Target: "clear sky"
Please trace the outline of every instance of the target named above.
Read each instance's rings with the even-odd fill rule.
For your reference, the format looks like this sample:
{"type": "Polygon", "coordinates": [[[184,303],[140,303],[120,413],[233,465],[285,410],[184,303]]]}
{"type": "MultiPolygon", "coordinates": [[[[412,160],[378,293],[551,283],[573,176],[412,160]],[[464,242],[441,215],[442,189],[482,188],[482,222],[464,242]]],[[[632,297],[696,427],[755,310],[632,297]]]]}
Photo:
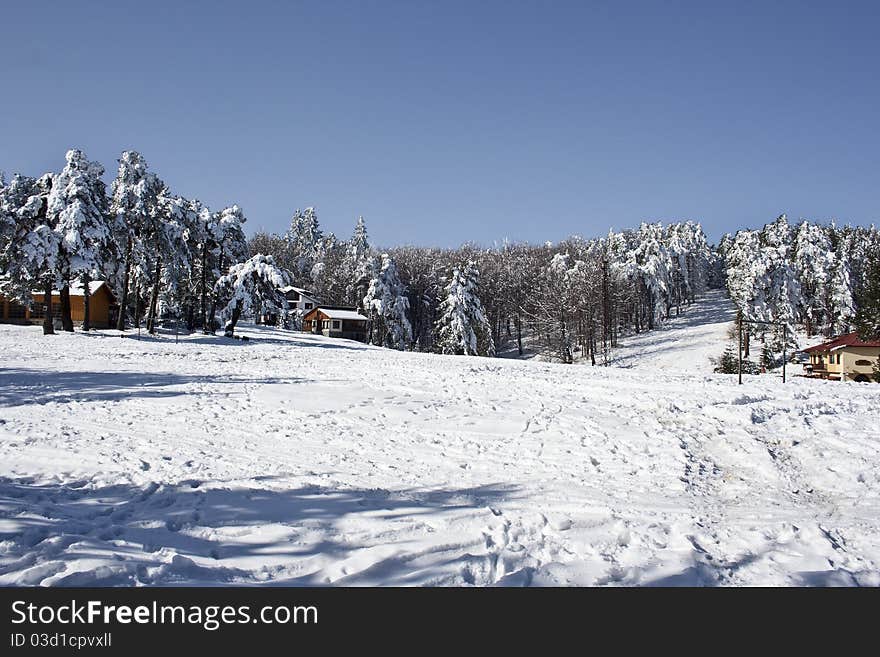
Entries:
{"type": "Polygon", "coordinates": [[[762,224],[780,214],[863,224],[880,221],[880,2],[687,2],[357,1],[275,2],[50,2],[0,4],[0,170],[35,175],[62,167],[65,150],[76,146],[106,166],[111,180],[121,150],[137,149],[176,193],[201,199],[215,208],[238,202],[248,217],[248,230],[285,231],[294,208],[315,205],[323,227],[347,238],[358,215],[364,214],[372,240],[381,245],[405,243],[448,246],[471,240],[486,244],[501,239],[553,242],[574,233],[592,236],[648,220],[699,219],[713,241],[724,232],[762,224]]]}

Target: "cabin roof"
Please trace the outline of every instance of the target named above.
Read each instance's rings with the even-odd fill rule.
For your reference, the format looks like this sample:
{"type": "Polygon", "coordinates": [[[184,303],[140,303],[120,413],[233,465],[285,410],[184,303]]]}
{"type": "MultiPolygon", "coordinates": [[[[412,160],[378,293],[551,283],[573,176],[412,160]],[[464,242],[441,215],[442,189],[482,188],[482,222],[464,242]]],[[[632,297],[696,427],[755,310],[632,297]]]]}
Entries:
{"type": "Polygon", "coordinates": [[[292,291],[295,291],[302,295],[304,295],[314,299],[318,297],[314,292],[301,288],[294,286],[289,285],[281,288],[281,292],[285,294],[292,291]]]}
{"type": "Polygon", "coordinates": [[[848,347],[880,347],[880,341],[863,341],[859,339],[857,332],[853,332],[836,337],[830,341],[806,348],[804,351],[809,353],[830,351],[848,347]]]}
{"type": "Polygon", "coordinates": [[[319,312],[331,319],[346,320],[368,321],[367,318],[361,315],[356,310],[342,310],[340,309],[319,307],[309,312],[309,315],[319,312]]]}
{"type": "MultiPolygon", "coordinates": [[[[113,297],[112,291],[105,281],[99,280],[89,282],[89,294],[94,295],[97,291],[103,287],[105,287],[110,296],[113,297]]],[[[71,282],[68,288],[70,296],[84,296],[84,289],[81,282],[71,282]]],[[[44,290],[34,290],[32,294],[40,295],[44,294],[44,290]]],[[[53,289],[52,294],[57,296],[61,294],[59,290],[53,289]]]]}

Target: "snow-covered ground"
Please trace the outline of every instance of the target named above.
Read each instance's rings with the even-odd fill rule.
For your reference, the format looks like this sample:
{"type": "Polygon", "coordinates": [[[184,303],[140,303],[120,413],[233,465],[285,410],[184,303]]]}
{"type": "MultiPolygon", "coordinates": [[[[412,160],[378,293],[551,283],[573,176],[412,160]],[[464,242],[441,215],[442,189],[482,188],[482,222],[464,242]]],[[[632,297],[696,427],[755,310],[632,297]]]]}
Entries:
{"type": "Polygon", "coordinates": [[[612,353],[611,365],[622,367],[643,367],[656,368],[663,372],[676,371],[711,373],[714,367],[711,359],[720,357],[725,347],[730,341],[728,335],[735,319],[735,310],[725,291],[720,289],[708,291],[705,296],[692,306],[683,308],[682,314],[674,317],[657,329],[622,339],[620,344],[612,353]]]}
{"type": "Polygon", "coordinates": [[[641,365],[632,350],[628,369],[392,352],[355,343],[245,326],[250,343],[215,337],[120,339],[115,331],[43,337],[38,327],[0,326],[0,584],[86,585],[265,584],[286,585],[671,585],[675,584],[880,585],[880,437],[877,386],[755,376],[739,387],[733,377],[658,365],[684,358],[687,350],[716,354],[711,336],[728,318],[717,316],[723,300],[710,298],[681,327],[642,337],[641,365]],[[703,307],[703,322],[692,318],[703,307]]]}

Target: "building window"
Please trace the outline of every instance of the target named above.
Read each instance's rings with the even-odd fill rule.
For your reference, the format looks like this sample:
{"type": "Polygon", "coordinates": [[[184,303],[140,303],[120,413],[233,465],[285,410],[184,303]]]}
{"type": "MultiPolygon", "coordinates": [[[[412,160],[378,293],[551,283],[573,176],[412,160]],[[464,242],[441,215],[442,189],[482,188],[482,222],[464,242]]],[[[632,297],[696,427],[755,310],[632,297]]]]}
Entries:
{"type": "Polygon", "coordinates": [[[8,315],[9,319],[24,319],[26,315],[26,307],[14,301],[10,300],[8,306],[8,315]]]}
{"type": "Polygon", "coordinates": [[[858,359],[860,360],[855,361],[855,365],[864,367],[867,366],[872,366],[872,365],[871,361],[863,359],[858,359]]]}
{"type": "Polygon", "coordinates": [[[308,310],[312,309],[313,305],[313,304],[309,302],[305,302],[307,303],[304,303],[304,307],[307,311],[308,310]]]}
{"type": "Polygon", "coordinates": [[[325,329],[329,329],[330,324],[329,320],[323,320],[322,324],[322,328],[325,329]]]}
{"type": "Polygon", "coordinates": [[[333,320],[332,323],[332,329],[335,330],[341,330],[341,321],[339,320],[333,320]]]}
{"type": "Polygon", "coordinates": [[[288,301],[297,302],[299,302],[300,298],[300,297],[299,293],[295,292],[289,292],[287,296],[288,301]]]}
{"type": "Polygon", "coordinates": [[[43,319],[45,315],[44,309],[44,305],[38,302],[34,302],[33,306],[31,307],[30,318],[33,319],[43,319]]]}

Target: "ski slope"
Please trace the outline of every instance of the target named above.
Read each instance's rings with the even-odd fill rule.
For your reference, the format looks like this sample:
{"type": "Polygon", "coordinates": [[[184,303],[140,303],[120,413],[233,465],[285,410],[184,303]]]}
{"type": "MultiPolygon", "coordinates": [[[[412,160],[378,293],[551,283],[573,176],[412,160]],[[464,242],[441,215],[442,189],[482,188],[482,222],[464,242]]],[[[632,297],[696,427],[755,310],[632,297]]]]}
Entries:
{"type": "Polygon", "coordinates": [[[612,353],[611,365],[619,367],[636,367],[656,368],[663,371],[673,371],[711,373],[714,366],[711,359],[719,357],[730,340],[728,333],[735,319],[735,309],[724,290],[709,290],[705,296],[689,307],[683,307],[682,314],[673,317],[657,329],[622,339],[620,345],[612,353]]]}
{"type": "Polygon", "coordinates": [[[716,330],[693,325],[642,337],[643,366],[609,368],[396,352],[343,341],[257,327],[243,327],[249,343],[219,337],[120,339],[115,331],[42,336],[39,327],[0,326],[0,585],[253,585],[880,585],[880,436],[876,385],[827,383],[794,378],[783,386],[777,377],[749,377],[741,388],[732,378],[657,365],[692,347],[693,335],[716,330]]]}

